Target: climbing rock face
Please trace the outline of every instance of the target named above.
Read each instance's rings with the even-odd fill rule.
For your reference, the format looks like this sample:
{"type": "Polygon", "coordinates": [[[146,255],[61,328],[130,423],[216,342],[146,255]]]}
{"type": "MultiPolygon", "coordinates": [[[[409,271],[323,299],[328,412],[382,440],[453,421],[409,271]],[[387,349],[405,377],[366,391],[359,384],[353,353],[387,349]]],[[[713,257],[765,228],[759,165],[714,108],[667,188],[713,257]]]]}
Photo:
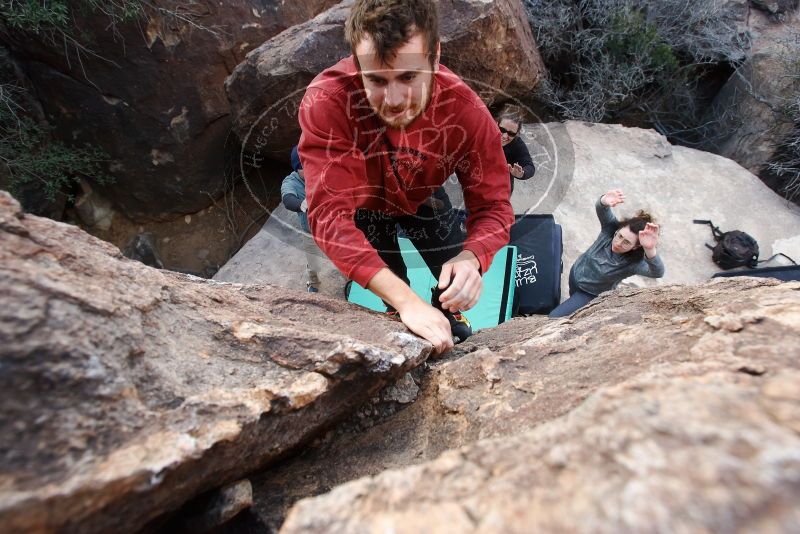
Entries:
{"type": "Polygon", "coordinates": [[[701,286],[618,290],[602,297],[568,319],[555,321],[520,319],[473,337],[461,357],[435,363],[430,381],[414,405],[368,432],[372,442],[340,440],[335,454],[349,458],[364,474],[425,461],[429,454],[413,455],[424,447],[452,449],[428,462],[359,479],[295,505],[280,532],[498,532],[741,531],[793,532],[800,516],[800,284],[745,278],[714,281],[701,286]],[[419,435],[408,439],[402,453],[387,437],[399,419],[416,422],[419,435]],[[389,453],[379,453],[383,438],[389,453]]]}
{"type": "Polygon", "coordinates": [[[114,24],[99,10],[82,13],[73,19],[80,42],[57,38],[53,42],[39,35],[6,30],[0,40],[8,45],[31,80],[57,138],[69,144],[89,143],[103,149],[112,159],[109,172],[116,182],[97,189],[129,217],[138,221],[171,219],[186,213],[194,213],[208,206],[227,187],[224,166],[227,138],[230,128],[230,110],[222,83],[248,51],[291,26],[301,23],[334,4],[334,0],[240,0],[183,2],[168,0],[155,3],[146,2],[143,14],[134,21],[114,24]]]}
{"type": "Polygon", "coordinates": [[[124,258],[119,250],[73,227],[21,213],[18,205],[5,191],[0,196],[0,405],[0,532],[132,532],[201,492],[236,480],[291,450],[425,359],[431,346],[408,334],[401,323],[319,296],[310,296],[273,287],[223,284],[151,268],[124,258]]]}
{"type": "Polygon", "coordinates": [[[527,99],[545,73],[545,67],[534,39],[521,0],[460,0],[455,2],[440,2],[440,28],[442,44],[442,62],[473,88],[488,106],[514,99],[527,99]]]}
{"type": "MultiPolygon", "coordinates": [[[[346,0],[305,23],[295,26],[276,36],[248,54],[246,58],[226,80],[225,87],[233,113],[233,130],[243,142],[248,153],[246,164],[257,167],[266,158],[288,159],[289,150],[299,140],[300,132],[297,116],[298,107],[307,86],[316,75],[350,54],[349,46],[344,39],[344,24],[349,14],[352,0],[346,0]]],[[[543,75],[544,69],[520,0],[458,0],[439,3],[442,50],[442,63],[464,79],[489,105],[510,99],[527,97],[543,75]]]]}

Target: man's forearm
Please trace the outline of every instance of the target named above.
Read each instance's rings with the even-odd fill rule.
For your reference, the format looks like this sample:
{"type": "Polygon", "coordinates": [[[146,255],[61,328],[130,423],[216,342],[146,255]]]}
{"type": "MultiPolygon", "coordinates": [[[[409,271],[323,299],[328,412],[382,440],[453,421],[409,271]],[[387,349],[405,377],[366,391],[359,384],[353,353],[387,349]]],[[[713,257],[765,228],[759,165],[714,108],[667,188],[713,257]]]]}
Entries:
{"type": "Polygon", "coordinates": [[[367,288],[398,311],[402,313],[402,309],[406,307],[407,305],[421,300],[405,282],[393,273],[388,268],[384,267],[373,276],[368,283],[367,288]]]}

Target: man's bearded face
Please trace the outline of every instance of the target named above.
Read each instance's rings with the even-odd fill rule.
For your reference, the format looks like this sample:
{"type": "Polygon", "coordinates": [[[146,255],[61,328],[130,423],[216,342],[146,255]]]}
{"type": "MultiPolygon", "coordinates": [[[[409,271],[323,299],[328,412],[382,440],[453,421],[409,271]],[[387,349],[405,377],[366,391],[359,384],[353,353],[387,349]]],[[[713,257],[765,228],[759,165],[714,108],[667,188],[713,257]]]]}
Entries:
{"type": "Polygon", "coordinates": [[[420,33],[416,33],[408,42],[397,49],[395,57],[387,64],[381,62],[375,53],[372,41],[369,37],[362,39],[356,47],[356,53],[367,98],[372,108],[383,122],[391,128],[402,128],[408,126],[428,107],[432,93],[434,72],[438,67],[438,50],[436,61],[431,66],[423,37],[420,33]]]}

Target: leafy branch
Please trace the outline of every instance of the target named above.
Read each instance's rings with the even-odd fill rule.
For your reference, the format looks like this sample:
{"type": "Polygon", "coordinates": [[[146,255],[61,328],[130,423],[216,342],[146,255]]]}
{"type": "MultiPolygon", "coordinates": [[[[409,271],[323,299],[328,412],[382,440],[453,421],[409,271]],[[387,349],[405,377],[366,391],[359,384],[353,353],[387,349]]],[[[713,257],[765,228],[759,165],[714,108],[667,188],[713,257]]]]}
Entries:
{"type": "Polygon", "coordinates": [[[104,173],[103,167],[109,160],[109,156],[100,149],[86,145],[82,147],[72,147],[50,139],[50,129],[38,123],[27,114],[27,110],[19,103],[24,100],[24,89],[10,84],[1,84],[0,89],[0,160],[5,166],[11,180],[11,191],[18,196],[21,187],[30,183],[35,183],[49,201],[54,201],[59,193],[69,190],[70,186],[83,178],[89,178],[98,183],[109,183],[113,179],[104,173]]]}

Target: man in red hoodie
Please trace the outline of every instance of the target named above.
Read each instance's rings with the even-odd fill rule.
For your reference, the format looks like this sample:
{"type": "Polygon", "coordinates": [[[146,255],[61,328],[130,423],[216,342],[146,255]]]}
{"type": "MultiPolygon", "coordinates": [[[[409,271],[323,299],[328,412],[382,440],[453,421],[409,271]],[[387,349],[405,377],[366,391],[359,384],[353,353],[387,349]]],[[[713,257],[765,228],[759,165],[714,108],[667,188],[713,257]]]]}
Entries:
{"type": "Polygon", "coordinates": [[[431,342],[438,354],[452,348],[454,328],[461,318],[458,310],[468,310],[477,303],[482,289],[481,273],[487,270],[495,253],[507,243],[513,218],[507,167],[495,121],[478,96],[447,68],[439,64],[440,50],[436,4],[431,0],[356,0],[346,24],[346,35],[354,54],[321,73],[309,86],[300,107],[299,118],[302,131],[299,150],[305,172],[309,226],[319,246],[343,273],[382,298],[410,330],[431,342]],[[410,288],[397,242],[396,224],[405,230],[438,281],[435,307],[419,298],[410,288]],[[466,241],[462,238],[456,219],[448,215],[449,202],[440,187],[453,172],[459,178],[468,212],[466,241]]]}

